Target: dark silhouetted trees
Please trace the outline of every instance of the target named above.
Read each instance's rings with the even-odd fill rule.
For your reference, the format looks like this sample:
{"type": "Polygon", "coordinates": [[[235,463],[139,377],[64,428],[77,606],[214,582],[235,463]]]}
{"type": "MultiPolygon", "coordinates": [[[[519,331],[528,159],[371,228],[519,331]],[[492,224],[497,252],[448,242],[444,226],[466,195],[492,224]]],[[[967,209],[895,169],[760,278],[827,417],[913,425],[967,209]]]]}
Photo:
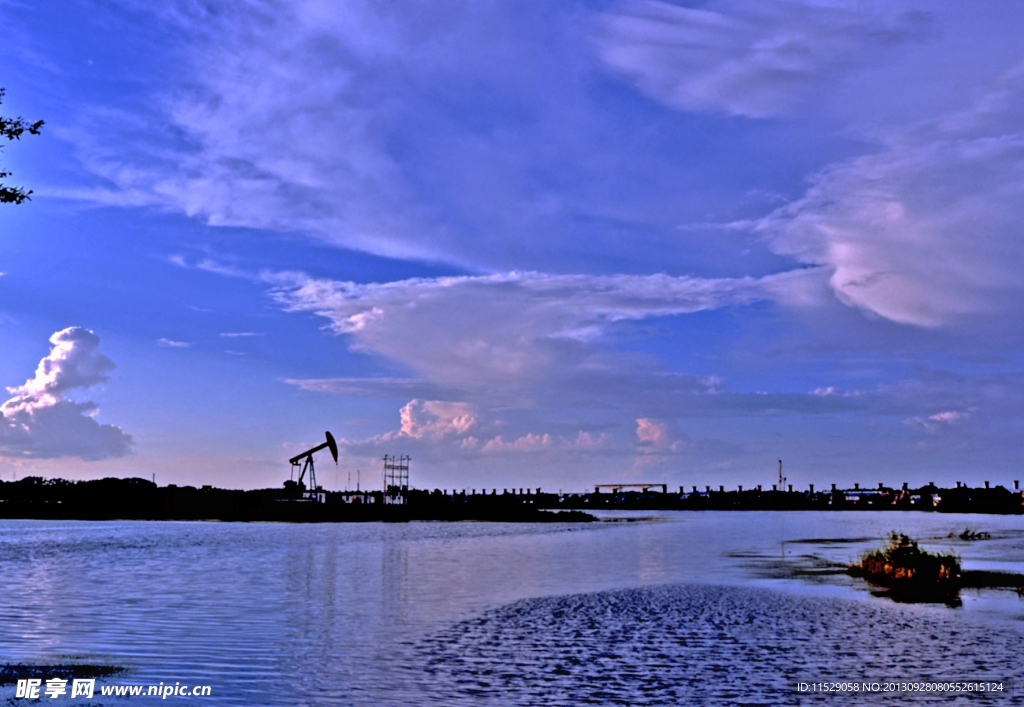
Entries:
{"type": "MultiPolygon", "coordinates": [[[[27,122],[20,117],[11,119],[0,116],[0,136],[9,140],[20,140],[21,135],[26,132],[33,135],[38,135],[45,121],[40,120],[33,123],[27,122]]],[[[0,203],[9,203],[20,204],[26,200],[30,200],[31,190],[27,191],[20,187],[10,187],[5,185],[0,181],[0,203]]],[[[0,168],[0,180],[10,177],[11,173],[0,168]]],[[[0,104],[5,93],[4,89],[0,88],[0,104]]]]}

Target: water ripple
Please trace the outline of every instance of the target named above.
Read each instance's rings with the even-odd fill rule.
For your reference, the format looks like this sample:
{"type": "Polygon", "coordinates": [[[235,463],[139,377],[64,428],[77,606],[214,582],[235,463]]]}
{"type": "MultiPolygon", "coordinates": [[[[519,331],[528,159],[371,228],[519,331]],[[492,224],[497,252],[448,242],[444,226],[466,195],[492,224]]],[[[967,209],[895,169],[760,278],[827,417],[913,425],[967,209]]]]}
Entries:
{"type": "MultiPolygon", "coordinates": [[[[459,623],[416,644],[412,649],[430,677],[423,684],[424,693],[432,693],[438,704],[561,705],[795,704],[830,701],[831,696],[800,694],[794,689],[798,682],[846,681],[1008,679],[1020,674],[1018,657],[1024,650],[1024,642],[1018,633],[965,624],[907,607],[793,596],[761,589],[679,585],[643,588],[519,601],[459,623]]],[[[941,696],[942,703],[1005,701],[1007,696],[941,696]]],[[[842,704],[879,704],[883,695],[842,695],[842,704]]],[[[907,693],[899,701],[916,705],[938,698],[907,693]]]]}

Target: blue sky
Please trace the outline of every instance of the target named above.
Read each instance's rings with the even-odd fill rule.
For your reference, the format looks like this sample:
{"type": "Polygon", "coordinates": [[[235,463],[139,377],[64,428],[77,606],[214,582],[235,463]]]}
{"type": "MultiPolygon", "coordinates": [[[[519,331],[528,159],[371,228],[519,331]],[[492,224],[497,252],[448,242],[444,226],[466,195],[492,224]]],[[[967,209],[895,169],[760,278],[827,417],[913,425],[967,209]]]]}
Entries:
{"type": "Polygon", "coordinates": [[[247,488],[277,486],[288,474],[287,458],[333,432],[342,444],[342,463],[320,475],[328,487],[344,486],[351,470],[376,483],[383,454],[411,454],[414,485],[425,487],[536,487],[573,489],[626,480],[692,485],[771,484],[781,457],[793,484],[1012,482],[1020,473],[1024,184],[1024,52],[1019,42],[1024,10],[1018,3],[814,1],[408,3],[213,1],[31,3],[0,1],[1,115],[46,120],[43,135],[7,145],[0,156],[11,182],[35,190],[31,203],[0,208],[0,383],[9,388],[0,437],[0,479],[31,474],[72,478],[157,475],[158,482],[247,488]]]}

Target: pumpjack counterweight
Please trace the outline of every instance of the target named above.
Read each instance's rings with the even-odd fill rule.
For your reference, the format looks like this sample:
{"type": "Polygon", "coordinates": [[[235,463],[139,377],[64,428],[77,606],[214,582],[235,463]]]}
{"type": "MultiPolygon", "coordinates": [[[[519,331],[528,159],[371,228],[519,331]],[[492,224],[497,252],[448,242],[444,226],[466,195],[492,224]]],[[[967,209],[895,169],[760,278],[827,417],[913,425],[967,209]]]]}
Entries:
{"type": "Polygon", "coordinates": [[[295,470],[299,468],[298,483],[300,489],[304,488],[303,481],[308,471],[309,477],[309,490],[303,494],[310,500],[320,501],[320,489],[316,481],[314,461],[313,454],[328,447],[336,464],[338,460],[338,447],[332,434],[327,430],[325,442],[300,454],[293,457],[289,460],[294,474],[295,470]]]}

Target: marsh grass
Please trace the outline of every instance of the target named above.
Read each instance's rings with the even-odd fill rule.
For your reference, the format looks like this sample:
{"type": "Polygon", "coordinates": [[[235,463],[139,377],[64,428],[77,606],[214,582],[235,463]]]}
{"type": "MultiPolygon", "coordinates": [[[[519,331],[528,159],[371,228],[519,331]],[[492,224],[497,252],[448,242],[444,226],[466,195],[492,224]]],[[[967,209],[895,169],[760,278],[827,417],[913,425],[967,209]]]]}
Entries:
{"type": "Polygon", "coordinates": [[[892,531],[889,536],[888,546],[863,554],[858,563],[852,564],[848,570],[849,574],[863,578],[875,585],[885,589],[884,594],[898,601],[915,602],[933,602],[954,605],[959,604],[958,592],[961,586],[961,568],[959,558],[952,554],[945,555],[922,550],[916,541],[905,535],[892,531]]]}
{"type": "Polygon", "coordinates": [[[955,530],[949,533],[948,538],[958,538],[965,541],[984,540],[991,539],[991,533],[976,530],[968,526],[961,532],[958,535],[955,530]]]}

